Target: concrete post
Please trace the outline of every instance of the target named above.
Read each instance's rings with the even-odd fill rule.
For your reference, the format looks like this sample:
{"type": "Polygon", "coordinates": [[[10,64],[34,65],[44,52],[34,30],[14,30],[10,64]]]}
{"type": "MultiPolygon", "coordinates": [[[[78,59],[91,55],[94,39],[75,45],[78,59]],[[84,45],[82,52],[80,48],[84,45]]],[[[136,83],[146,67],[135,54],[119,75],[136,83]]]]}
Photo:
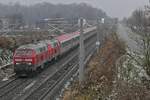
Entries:
{"type": "Polygon", "coordinates": [[[97,42],[96,43],[97,53],[99,53],[100,40],[100,22],[99,21],[101,20],[97,19],[97,42]]]}
{"type": "Polygon", "coordinates": [[[83,27],[83,20],[81,17],[80,22],[80,50],[79,61],[80,59],[79,64],[79,80],[81,84],[84,80],[84,56],[85,58],[84,52],[85,54],[84,45],[84,40],[83,27]]]}

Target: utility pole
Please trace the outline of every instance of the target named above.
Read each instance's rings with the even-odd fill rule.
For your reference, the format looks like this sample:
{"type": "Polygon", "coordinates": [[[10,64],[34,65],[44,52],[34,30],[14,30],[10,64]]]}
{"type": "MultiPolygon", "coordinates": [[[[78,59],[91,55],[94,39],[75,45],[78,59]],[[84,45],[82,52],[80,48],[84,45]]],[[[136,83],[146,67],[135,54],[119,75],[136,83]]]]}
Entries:
{"type": "Polygon", "coordinates": [[[84,40],[83,27],[83,18],[81,18],[80,21],[80,50],[79,61],[80,59],[79,64],[79,80],[81,84],[84,80],[84,56],[85,58],[84,53],[85,53],[84,46],[84,40]]]}
{"type": "Polygon", "coordinates": [[[101,20],[97,19],[97,42],[96,43],[97,53],[99,53],[100,40],[100,22],[99,21],[101,20]]]}

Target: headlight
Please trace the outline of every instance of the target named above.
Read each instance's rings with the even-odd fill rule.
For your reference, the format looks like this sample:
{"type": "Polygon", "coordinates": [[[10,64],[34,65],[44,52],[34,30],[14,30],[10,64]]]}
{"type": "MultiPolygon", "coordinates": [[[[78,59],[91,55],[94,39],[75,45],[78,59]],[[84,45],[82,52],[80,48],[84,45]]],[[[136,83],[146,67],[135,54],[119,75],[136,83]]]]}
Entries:
{"type": "Polygon", "coordinates": [[[19,65],[19,63],[16,63],[16,65],[19,65]]]}
{"type": "Polygon", "coordinates": [[[33,63],[28,63],[26,64],[31,65],[33,63]]]}

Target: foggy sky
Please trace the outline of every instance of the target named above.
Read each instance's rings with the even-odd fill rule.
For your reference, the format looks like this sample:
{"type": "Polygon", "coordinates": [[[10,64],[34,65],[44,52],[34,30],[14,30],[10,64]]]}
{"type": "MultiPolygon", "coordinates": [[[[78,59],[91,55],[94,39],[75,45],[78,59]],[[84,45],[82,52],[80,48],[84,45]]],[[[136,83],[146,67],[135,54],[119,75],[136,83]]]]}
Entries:
{"type": "Polygon", "coordinates": [[[0,0],[0,3],[9,4],[17,2],[21,3],[19,4],[31,5],[41,2],[49,2],[55,4],[62,3],[66,4],[75,3],[79,3],[84,2],[89,4],[93,6],[93,7],[97,7],[102,9],[102,10],[106,11],[106,12],[109,16],[122,18],[128,16],[130,16],[131,12],[137,8],[142,7],[146,4],[148,4],[148,0],[0,0]]]}

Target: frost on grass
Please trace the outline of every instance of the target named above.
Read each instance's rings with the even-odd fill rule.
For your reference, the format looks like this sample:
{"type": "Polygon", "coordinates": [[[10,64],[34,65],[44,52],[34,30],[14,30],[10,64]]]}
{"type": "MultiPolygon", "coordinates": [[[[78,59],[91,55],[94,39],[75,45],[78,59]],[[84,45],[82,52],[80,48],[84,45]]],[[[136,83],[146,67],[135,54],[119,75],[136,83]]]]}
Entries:
{"type": "Polygon", "coordinates": [[[146,69],[147,67],[145,66],[148,60],[146,58],[147,56],[146,52],[148,51],[147,48],[144,47],[142,41],[141,42],[141,37],[136,38],[136,40],[132,35],[132,39],[134,42],[136,41],[137,44],[134,44],[138,47],[137,49],[127,48],[126,49],[126,54],[119,59],[118,60],[116,64],[118,69],[118,76],[117,78],[118,82],[116,88],[117,86],[116,92],[119,94],[116,96],[118,99],[119,100],[129,100],[127,99],[134,100],[150,100],[149,90],[150,84],[149,86],[150,78],[148,74],[148,70],[146,69]]]}

